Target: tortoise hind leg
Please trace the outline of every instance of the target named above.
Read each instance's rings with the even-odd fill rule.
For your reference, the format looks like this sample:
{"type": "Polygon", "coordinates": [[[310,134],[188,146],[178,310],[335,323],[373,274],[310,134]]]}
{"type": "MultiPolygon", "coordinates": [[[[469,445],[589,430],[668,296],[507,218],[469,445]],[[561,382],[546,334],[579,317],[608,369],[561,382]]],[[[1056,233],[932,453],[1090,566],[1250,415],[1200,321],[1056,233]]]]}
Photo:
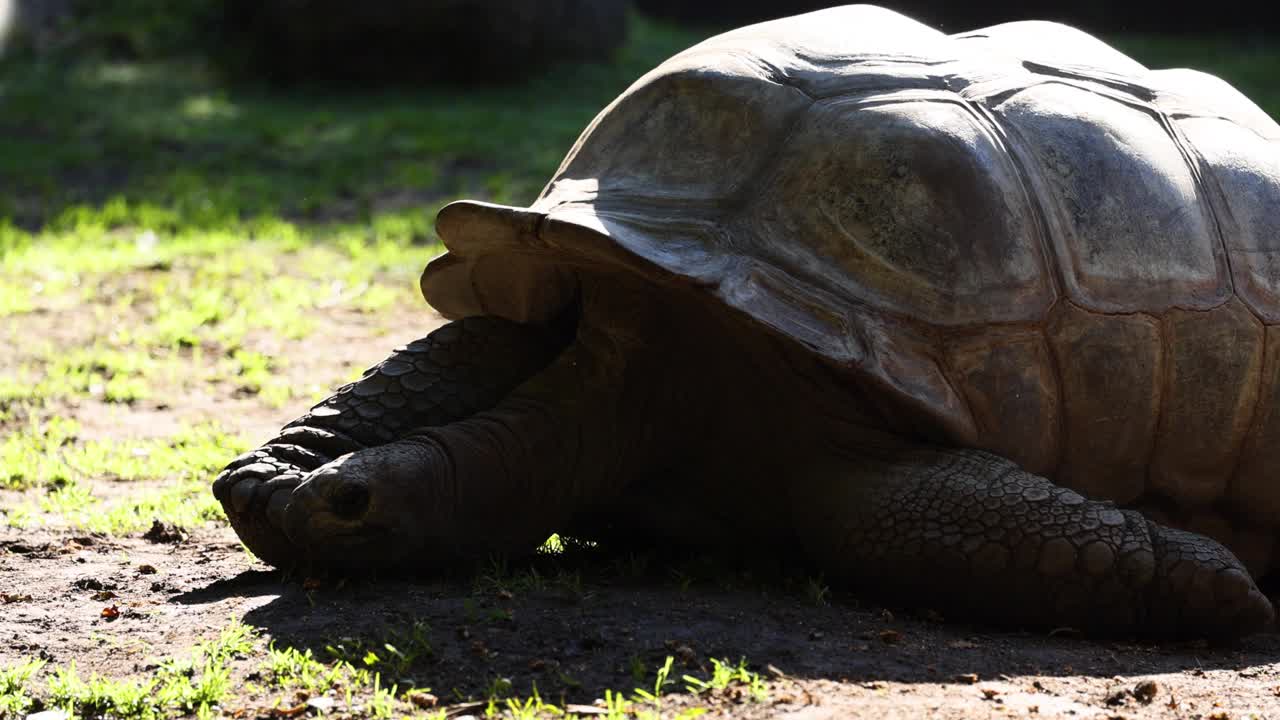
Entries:
{"type": "Polygon", "coordinates": [[[363,448],[390,443],[406,433],[427,426],[444,425],[493,407],[512,389],[546,365],[566,345],[562,332],[514,323],[494,317],[474,317],[448,323],[426,337],[395,350],[388,358],[366,371],[360,379],[341,388],[299,418],[287,424],[275,438],[233,460],[216,478],[212,488],[239,537],[260,559],[279,567],[288,567],[302,555],[283,533],[284,510],[290,494],[307,473],[341,456],[363,448]]]}
{"type": "Polygon", "coordinates": [[[998,622],[1074,627],[1094,632],[1171,636],[1239,636],[1259,631],[1273,622],[1273,609],[1239,561],[1220,544],[1205,537],[1152,523],[1136,512],[1089,499],[1022,470],[1008,460],[980,451],[915,449],[841,465],[837,482],[828,473],[797,484],[794,505],[805,541],[829,573],[905,596],[909,601],[998,622]]]}

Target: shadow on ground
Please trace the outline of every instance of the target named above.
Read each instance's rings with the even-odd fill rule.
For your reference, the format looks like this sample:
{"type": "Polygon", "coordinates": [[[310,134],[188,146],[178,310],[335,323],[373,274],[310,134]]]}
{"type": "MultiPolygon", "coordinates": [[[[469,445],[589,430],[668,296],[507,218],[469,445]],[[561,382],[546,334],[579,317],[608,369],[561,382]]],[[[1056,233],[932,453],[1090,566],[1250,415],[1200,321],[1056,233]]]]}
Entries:
{"type": "Polygon", "coordinates": [[[426,629],[427,644],[407,669],[410,681],[433,686],[442,697],[484,697],[499,682],[509,682],[517,693],[528,694],[535,685],[544,697],[589,703],[606,692],[647,686],[668,655],[675,658],[675,674],[707,675],[712,658],[746,663],[763,676],[871,685],[881,683],[946,684],[1033,677],[1111,679],[1115,677],[1224,670],[1249,676],[1280,660],[1280,635],[1258,636],[1227,647],[1199,642],[1157,644],[1081,638],[1066,630],[1051,633],[1006,631],[946,621],[934,613],[864,605],[850,595],[825,595],[821,586],[806,582],[752,583],[751,579],[680,586],[687,580],[650,576],[610,579],[607,572],[543,569],[535,564],[479,574],[474,580],[412,581],[397,579],[341,583],[283,582],[280,574],[250,571],[174,597],[178,603],[213,603],[221,596],[276,595],[244,614],[243,621],[267,631],[277,643],[311,650],[319,658],[333,657],[333,649],[377,648],[426,629]]]}
{"type": "MultiPolygon", "coordinates": [[[[1065,634],[1007,631],[948,621],[928,614],[868,604],[864,597],[832,592],[803,575],[766,580],[696,562],[650,561],[638,554],[578,566],[553,556],[509,566],[497,562],[473,574],[448,579],[340,581],[284,577],[248,557],[228,528],[202,529],[176,543],[38,529],[0,531],[0,668],[27,657],[47,660],[49,669],[74,662],[83,675],[131,678],[218,636],[228,622],[241,621],[258,629],[278,649],[309,650],[318,661],[343,660],[379,671],[384,686],[429,688],[446,706],[508,693],[527,698],[534,692],[554,703],[591,703],[612,689],[633,697],[637,688],[653,690],[657,668],[673,658],[664,713],[714,700],[716,714],[737,718],[792,718],[974,717],[996,713],[1157,718],[1175,711],[1190,716],[1273,715],[1280,709],[1280,635],[1256,636],[1230,647],[1086,639],[1065,634]],[[710,678],[713,658],[744,664],[764,680],[767,700],[687,694],[685,677],[710,678]]],[[[257,696],[233,698],[231,710],[256,711],[279,700],[261,690],[257,696]]],[[[236,678],[263,678],[265,655],[239,659],[236,678]]]]}

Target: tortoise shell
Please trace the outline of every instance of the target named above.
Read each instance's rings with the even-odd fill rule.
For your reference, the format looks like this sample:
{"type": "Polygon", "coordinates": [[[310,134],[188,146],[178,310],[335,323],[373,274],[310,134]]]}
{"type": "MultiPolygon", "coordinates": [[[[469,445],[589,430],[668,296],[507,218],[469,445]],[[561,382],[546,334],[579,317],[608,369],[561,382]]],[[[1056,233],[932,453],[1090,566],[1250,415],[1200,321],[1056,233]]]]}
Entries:
{"type": "Polygon", "coordinates": [[[1255,569],[1265,568],[1280,515],[1280,491],[1271,478],[1280,465],[1280,126],[1223,80],[1191,70],[1150,70],[1084,32],[1049,22],[1020,22],[949,36],[880,7],[847,6],[750,26],[715,37],[680,53],[640,79],[593,120],[535,204],[528,210],[461,201],[442,210],[437,227],[448,251],[423,273],[423,294],[447,317],[492,313],[518,320],[542,320],[567,300],[571,284],[560,267],[576,264],[614,265],[692,286],[851,372],[864,385],[887,426],[934,440],[995,451],[1090,496],[1135,505],[1223,540],[1255,569]]]}

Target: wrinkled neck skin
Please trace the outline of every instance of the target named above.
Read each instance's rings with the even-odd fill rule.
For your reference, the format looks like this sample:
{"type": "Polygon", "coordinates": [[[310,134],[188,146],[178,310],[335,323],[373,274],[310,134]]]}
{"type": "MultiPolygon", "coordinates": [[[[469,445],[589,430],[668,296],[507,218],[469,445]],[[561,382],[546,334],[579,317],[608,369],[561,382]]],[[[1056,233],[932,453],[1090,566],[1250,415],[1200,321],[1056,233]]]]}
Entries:
{"type": "Polygon", "coordinates": [[[581,314],[574,340],[546,369],[515,390],[495,408],[443,427],[423,429],[408,439],[429,447],[446,467],[440,487],[450,495],[445,502],[418,504],[447,508],[446,533],[462,542],[472,538],[486,550],[525,551],[539,545],[552,532],[560,531],[579,508],[613,503],[648,468],[666,463],[681,452],[682,438],[704,420],[700,411],[674,412],[681,399],[690,392],[690,379],[683,364],[650,339],[667,318],[663,308],[635,295],[583,284],[581,314]]]}

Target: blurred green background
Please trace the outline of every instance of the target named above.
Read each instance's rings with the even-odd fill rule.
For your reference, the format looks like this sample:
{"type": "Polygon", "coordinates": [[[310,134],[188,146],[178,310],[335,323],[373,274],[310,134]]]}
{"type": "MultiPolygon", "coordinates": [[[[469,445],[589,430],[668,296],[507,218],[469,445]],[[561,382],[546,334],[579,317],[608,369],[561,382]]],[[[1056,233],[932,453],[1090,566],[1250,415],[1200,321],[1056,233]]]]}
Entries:
{"type": "MultiPolygon", "coordinates": [[[[160,235],[186,227],[232,227],[265,214],[315,226],[374,218],[383,210],[413,209],[418,216],[454,196],[477,195],[510,202],[529,201],[594,112],[653,64],[730,24],[825,4],[807,0],[693,4],[640,1],[659,19],[622,8],[622,15],[600,17],[601,1],[541,0],[542,7],[575,14],[579,27],[558,16],[531,30],[528,17],[497,14],[471,28],[441,22],[467,5],[535,7],[540,3],[497,3],[474,0],[377,4],[380,17],[352,23],[353,5],[320,0],[184,0],[0,0],[26,12],[0,70],[0,221],[13,226],[2,241],[12,246],[20,232],[60,227],[108,207],[110,224],[142,222],[160,235]],[[514,47],[513,36],[594,31],[603,38],[596,47],[514,47]],[[475,70],[483,55],[501,59],[475,70]],[[594,17],[583,20],[584,8],[596,8],[594,17]]],[[[1280,105],[1275,48],[1259,23],[1234,18],[1231,3],[1214,13],[1147,12],[1147,27],[1194,24],[1212,31],[1171,35],[1134,31],[1134,4],[951,4],[904,0],[901,5],[950,30],[1035,14],[1101,25],[1110,11],[1118,28],[1104,37],[1153,67],[1188,65],[1224,76],[1273,113],[1280,105]]]]}

